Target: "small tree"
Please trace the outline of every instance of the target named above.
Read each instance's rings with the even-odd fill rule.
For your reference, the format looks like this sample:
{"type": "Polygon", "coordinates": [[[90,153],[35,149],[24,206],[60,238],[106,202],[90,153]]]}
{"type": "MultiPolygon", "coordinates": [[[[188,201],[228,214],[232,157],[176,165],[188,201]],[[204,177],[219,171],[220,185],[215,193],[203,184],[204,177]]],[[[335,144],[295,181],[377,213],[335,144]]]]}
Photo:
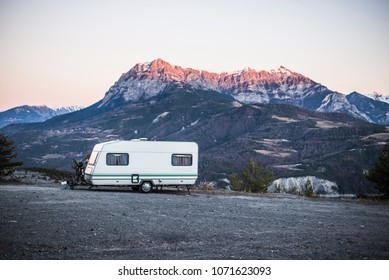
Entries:
{"type": "Polygon", "coordinates": [[[302,191],[304,196],[309,197],[314,197],[315,193],[314,195],[314,192],[312,183],[309,178],[305,183],[302,191]]]}
{"type": "Polygon", "coordinates": [[[268,187],[274,179],[274,176],[272,172],[264,167],[260,166],[259,167],[255,161],[251,159],[246,165],[244,170],[243,172],[243,176],[242,180],[244,185],[247,186],[247,190],[251,192],[267,192],[268,187]]]}
{"type": "Polygon", "coordinates": [[[387,143],[384,147],[380,154],[378,158],[378,160],[375,164],[369,171],[367,177],[367,179],[375,184],[375,188],[387,196],[389,196],[389,143],[387,143]]]}
{"type": "Polygon", "coordinates": [[[16,158],[17,154],[15,152],[14,142],[4,135],[0,133],[0,176],[6,176],[14,172],[14,167],[22,165],[22,162],[12,162],[13,159],[16,158]]]}
{"type": "Polygon", "coordinates": [[[246,191],[245,188],[245,187],[240,176],[236,175],[232,175],[230,178],[230,180],[233,190],[238,191],[246,191]]]}

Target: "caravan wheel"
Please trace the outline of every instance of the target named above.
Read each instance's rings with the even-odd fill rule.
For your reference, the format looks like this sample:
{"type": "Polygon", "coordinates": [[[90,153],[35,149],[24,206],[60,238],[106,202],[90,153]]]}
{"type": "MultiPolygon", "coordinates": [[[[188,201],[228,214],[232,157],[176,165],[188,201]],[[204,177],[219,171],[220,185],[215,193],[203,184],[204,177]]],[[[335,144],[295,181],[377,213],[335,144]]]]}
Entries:
{"type": "Polygon", "coordinates": [[[143,182],[140,188],[140,191],[144,193],[148,193],[152,191],[153,187],[153,184],[150,182],[146,182],[148,181],[144,182],[143,182]]]}

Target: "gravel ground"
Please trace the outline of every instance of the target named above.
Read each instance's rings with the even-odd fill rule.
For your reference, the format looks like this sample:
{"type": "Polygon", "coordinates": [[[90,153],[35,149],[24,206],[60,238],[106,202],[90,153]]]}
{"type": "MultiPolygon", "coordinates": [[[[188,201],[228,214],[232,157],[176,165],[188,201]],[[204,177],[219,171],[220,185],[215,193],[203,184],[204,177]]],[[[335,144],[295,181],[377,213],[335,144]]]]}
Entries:
{"type": "Polygon", "coordinates": [[[0,259],[267,259],[389,259],[389,204],[356,200],[350,201],[323,199],[311,199],[282,195],[265,195],[259,196],[194,193],[188,195],[186,191],[177,191],[171,190],[155,193],[143,194],[126,189],[98,189],[90,191],[86,189],[71,190],[55,185],[0,185],[0,259]]]}

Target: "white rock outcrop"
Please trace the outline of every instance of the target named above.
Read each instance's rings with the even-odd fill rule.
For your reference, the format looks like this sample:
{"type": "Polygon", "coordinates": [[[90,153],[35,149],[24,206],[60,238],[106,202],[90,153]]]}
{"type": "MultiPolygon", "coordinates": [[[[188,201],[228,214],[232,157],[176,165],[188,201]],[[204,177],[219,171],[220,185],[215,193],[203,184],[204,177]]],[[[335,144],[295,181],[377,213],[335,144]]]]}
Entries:
{"type": "Polygon", "coordinates": [[[330,195],[338,194],[339,189],[336,183],[334,182],[318,178],[314,176],[306,176],[304,177],[297,177],[281,178],[274,181],[268,188],[268,192],[274,193],[278,192],[282,193],[303,194],[304,192],[304,188],[308,180],[312,183],[313,190],[316,195],[325,195],[332,194],[330,195]]]}

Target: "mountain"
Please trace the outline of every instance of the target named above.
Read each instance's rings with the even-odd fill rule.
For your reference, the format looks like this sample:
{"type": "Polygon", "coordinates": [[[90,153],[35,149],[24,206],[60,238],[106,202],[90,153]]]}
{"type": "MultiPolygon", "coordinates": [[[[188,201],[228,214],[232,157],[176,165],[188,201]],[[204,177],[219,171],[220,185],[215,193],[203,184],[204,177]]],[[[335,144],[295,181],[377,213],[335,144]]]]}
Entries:
{"type": "MultiPolygon", "coordinates": [[[[96,143],[118,139],[146,138],[153,140],[196,141],[200,147],[199,181],[220,179],[241,172],[249,159],[255,159],[258,163],[274,171],[277,178],[313,176],[336,183],[340,193],[352,193],[372,191],[372,187],[363,174],[375,161],[382,147],[389,139],[389,131],[385,126],[367,122],[359,117],[355,118],[352,114],[320,112],[312,108],[332,109],[352,107],[357,112],[364,109],[361,105],[343,105],[350,103],[345,96],[333,92],[305,77],[283,68],[269,72],[246,69],[239,72],[217,74],[170,65],[160,59],[146,64],[138,64],[119,78],[100,101],[88,107],[75,112],[54,117],[44,122],[27,124],[12,124],[0,130],[14,140],[17,147],[18,158],[27,166],[49,167],[69,170],[73,158],[80,159],[86,156],[96,143]],[[237,100],[241,92],[259,88],[268,89],[264,94],[251,92],[253,98],[262,97],[270,101],[263,103],[254,103],[247,99],[237,100]],[[292,96],[298,96],[300,101],[296,101],[292,96]],[[287,100],[286,104],[280,104],[282,100],[287,100]]],[[[375,106],[382,103],[371,103],[375,106]]]]}
{"type": "Polygon", "coordinates": [[[26,105],[17,107],[1,112],[0,113],[0,128],[14,123],[23,123],[42,122],[53,117],[64,114],[76,111],[81,109],[81,107],[73,106],[70,107],[50,108],[46,106],[31,106],[26,105]]]}
{"type": "Polygon", "coordinates": [[[387,125],[389,124],[389,104],[381,101],[377,99],[373,99],[359,93],[353,92],[346,96],[347,100],[356,107],[359,112],[365,112],[365,119],[378,124],[387,125]]]}
{"type": "Polygon", "coordinates": [[[259,71],[248,68],[232,73],[223,73],[219,74],[172,65],[158,58],[150,63],[136,64],[130,71],[122,75],[118,81],[112,86],[98,106],[100,107],[111,106],[125,102],[150,98],[161,93],[172,84],[185,84],[198,89],[214,91],[232,96],[235,100],[247,104],[259,103],[264,104],[287,104],[320,112],[329,112],[346,113],[352,116],[375,123],[389,125],[389,104],[377,100],[373,103],[370,97],[356,99],[334,91],[298,73],[292,71],[282,66],[276,70],[266,71],[259,71]]]}

